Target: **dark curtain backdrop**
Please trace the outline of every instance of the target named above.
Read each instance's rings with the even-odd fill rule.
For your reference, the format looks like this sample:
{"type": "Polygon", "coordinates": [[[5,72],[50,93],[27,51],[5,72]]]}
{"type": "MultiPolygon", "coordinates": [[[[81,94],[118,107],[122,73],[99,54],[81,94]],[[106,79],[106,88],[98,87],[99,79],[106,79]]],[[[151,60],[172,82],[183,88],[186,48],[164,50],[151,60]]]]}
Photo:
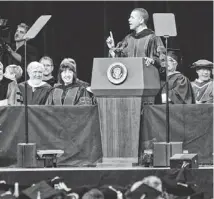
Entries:
{"type": "Polygon", "coordinates": [[[13,37],[17,24],[24,22],[31,26],[41,14],[49,14],[53,16],[43,30],[30,43],[37,47],[40,56],[45,55],[49,55],[54,59],[55,65],[54,75],[56,75],[60,61],[65,57],[73,57],[77,62],[77,70],[79,78],[84,80],[90,82],[93,62],[93,57],[107,57],[107,48],[105,42],[110,30],[112,31],[116,42],[122,40],[129,31],[128,20],[131,10],[136,7],[142,7],[148,10],[150,17],[148,26],[153,29],[153,23],[152,14],[156,13],[171,12],[175,14],[178,36],[174,38],[170,38],[169,43],[169,48],[180,48],[183,58],[183,63],[178,69],[192,80],[196,77],[194,69],[190,69],[190,64],[199,59],[204,59],[213,60],[213,1],[205,2],[201,1],[195,2],[191,1],[187,2],[183,1],[178,2],[174,1],[93,1],[67,1],[63,2],[55,1],[35,1],[15,2],[6,1],[0,3],[0,17],[9,19],[9,23],[11,34],[11,41],[13,37]]]}

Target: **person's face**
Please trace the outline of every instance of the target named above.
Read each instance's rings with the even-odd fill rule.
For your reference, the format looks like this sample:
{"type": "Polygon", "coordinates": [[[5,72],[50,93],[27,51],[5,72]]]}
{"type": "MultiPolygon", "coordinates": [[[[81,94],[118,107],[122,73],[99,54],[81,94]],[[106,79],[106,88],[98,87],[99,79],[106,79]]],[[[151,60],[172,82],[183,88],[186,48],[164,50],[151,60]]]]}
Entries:
{"type": "Polygon", "coordinates": [[[10,79],[15,80],[15,73],[16,67],[14,66],[10,66],[12,67],[7,68],[5,72],[6,77],[10,79]]]}
{"type": "Polygon", "coordinates": [[[51,74],[53,70],[53,66],[50,60],[42,59],[40,63],[44,65],[44,75],[46,76],[51,75],[51,74]]]}
{"type": "Polygon", "coordinates": [[[175,71],[177,66],[177,61],[172,58],[173,57],[167,56],[167,65],[165,59],[161,64],[162,67],[166,67],[167,66],[168,67],[168,71],[175,71]]]}
{"type": "Polygon", "coordinates": [[[0,82],[2,80],[3,76],[3,66],[4,65],[0,64],[0,82]]]}
{"type": "Polygon", "coordinates": [[[142,26],[143,21],[144,21],[139,12],[137,11],[132,11],[129,20],[128,18],[130,30],[136,30],[141,24],[142,26]]]}
{"type": "Polygon", "coordinates": [[[202,81],[206,81],[210,79],[211,71],[209,69],[203,68],[201,69],[200,69],[196,71],[198,75],[198,78],[202,81]]]}
{"type": "Polygon", "coordinates": [[[43,69],[40,67],[35,67],[30,70],[28,74],[29,74],[29,79],[36,85],[41,83],[43,78],[43,69]]]}
{"type": "Polygon", "coordinates": [[[23,37],[26,33],[26,29],[22,27],[18,27],[15,33],[14,38],[15,41],[19,41],[23,39],[23,37]]]}
{"type": "Polygon", "coordinates": [[[68,68],[64,70],[61,72],[61,77],[65,85],[71,84],[73,81],[74,74],[72,70],[68,68]]]}

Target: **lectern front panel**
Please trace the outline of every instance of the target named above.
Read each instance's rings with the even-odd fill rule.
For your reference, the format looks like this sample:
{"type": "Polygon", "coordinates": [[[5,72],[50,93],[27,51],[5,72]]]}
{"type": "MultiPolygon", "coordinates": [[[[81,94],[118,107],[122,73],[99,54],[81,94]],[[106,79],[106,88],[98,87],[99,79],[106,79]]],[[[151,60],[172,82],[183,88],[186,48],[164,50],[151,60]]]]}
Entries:
{"type": "Polygon", "coordinates": [[[152,66],[145,66],[143,58],[136,58],[94,58],[92,75],[91,88],[95,96],[112,96],[116,97],[116,96],[120,97],[129,96],[142,96],[148,95],[146,96],[156,95],[160,87],[159,75],[156,68],[152,66]],[[108,71],[110,67],[119,64],[123,65],[127,70],[127,76],[123,82],[119,84],[115,84],[111,82],[108,76],[108,71]]]}

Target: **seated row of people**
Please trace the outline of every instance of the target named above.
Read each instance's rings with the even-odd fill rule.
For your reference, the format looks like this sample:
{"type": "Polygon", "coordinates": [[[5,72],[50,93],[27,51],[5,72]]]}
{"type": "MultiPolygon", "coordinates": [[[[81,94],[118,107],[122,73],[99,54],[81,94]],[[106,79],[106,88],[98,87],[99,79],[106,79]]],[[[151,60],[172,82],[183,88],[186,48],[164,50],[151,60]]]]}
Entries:
{"type": "MultiPolygon", "coordinates": [[[[197,73],[198,77],[194,82],[190,82],[188,78],[176,70],[178,65],[178,58],[173,51],[169,51],[167,55],[167,64],[168,72],[167,70],[168,82],[168,97],[169,103],[176,104],[192,104],[213,103],[213,81],[211,77],[213,67],[213,63],[209,61],[205,60],[199,60],[193,63],[192,68],[195,68],[197,73]]],[[[164,81],[159,92],[157,96],[161,95],[162,103],[166,103],[166,82],[164,81]]],[[[162,62],[161,60],[161,65],[164,69],[166,66],[166,60],[164,57],[162,62]]],[[[156,101],[158,104],[158,97],[156,97],[156,101]]]]}
{"type": "Polygon", "coordinates": [[[1,90],[5,92],[1,92],[1,101],[2,105],[20,105],[24,104],[26,98],[29,105],[88,105],[92,105],[97,103],[92,93],[87,90],[87,83],[77,79],[76,72],[76,62],[70,58],[66,58],[61,62],[58,76],[59,82],[52,87],[48,82],[54,82],[53,77],[44,79],[44,74],[48,69],[41,63],[35,61],[30,63],[27,68],[27,71],[29,78],[27,81],[27,96],[25,96],[25,81],[18,84],[14,81],[5,77],[3,74],[3,65],[0,66],[2,72],[0,72],[2,78],[0,86],[2,87],[1,90]]]}
{"type": "MultiPolygon", "coordinates": [[[[58,74],[58,81],[53,77],[52,72],[54,68],[53,61],[50,57],[43,56],[38,63],[35,61],[30,63],[27,68],[27,71],[29,78],[27,82],[27,100],[29,105],[91,105],[96,104],[95,98],[89,89],[89,83],[82,81],[77,78],[76,61],[70,58],[66,58],[61,62],[58,74]]],[[[168,97],[169,103],[176,104],[213,103],[213,81],[211,78],[211,71],[213,67],[213,63],[206,60],[199,60],[192,65],[196,70],[198,77],[194,82],[190,82],[188,78],[176,70],[178,65],[177,56],[171,51],[169,51],[166,57],[161,60],[161,64],[162,68],[168,68],[168,97]]],[[[25,103],[25,82],[17,83],[23,72],[21,67],[16,65],[11,65],[7,66],[3,74],[3,65],[0,63],[0,87],[1,91],[0,98],[0,105],[21,105],[25,103]]],[[[163,82],[160,90],[156,97],[155,104],[166,103],[166,82],[163,82]]]]}

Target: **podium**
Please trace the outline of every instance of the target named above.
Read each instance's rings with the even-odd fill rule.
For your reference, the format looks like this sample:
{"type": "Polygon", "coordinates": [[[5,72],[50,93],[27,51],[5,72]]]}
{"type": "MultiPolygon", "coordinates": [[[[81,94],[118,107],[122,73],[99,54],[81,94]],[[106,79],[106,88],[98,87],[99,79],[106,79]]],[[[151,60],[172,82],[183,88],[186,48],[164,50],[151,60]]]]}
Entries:
{"type": "Polygon", "coordinates": [[[117,162],[118,164],[137,163],[138,161],[139,135],[140,129],[141,112],[143,104],[150,104],[154,103],[154,98],[160,88],[160,82],[158,70],[153,66],[145,66],[143,58],[132,58],[94,58],[93,63],[91,89],[97,99],[98,105],[101,133],[103,156],[103,162],[109,164],[117,162]]]}

